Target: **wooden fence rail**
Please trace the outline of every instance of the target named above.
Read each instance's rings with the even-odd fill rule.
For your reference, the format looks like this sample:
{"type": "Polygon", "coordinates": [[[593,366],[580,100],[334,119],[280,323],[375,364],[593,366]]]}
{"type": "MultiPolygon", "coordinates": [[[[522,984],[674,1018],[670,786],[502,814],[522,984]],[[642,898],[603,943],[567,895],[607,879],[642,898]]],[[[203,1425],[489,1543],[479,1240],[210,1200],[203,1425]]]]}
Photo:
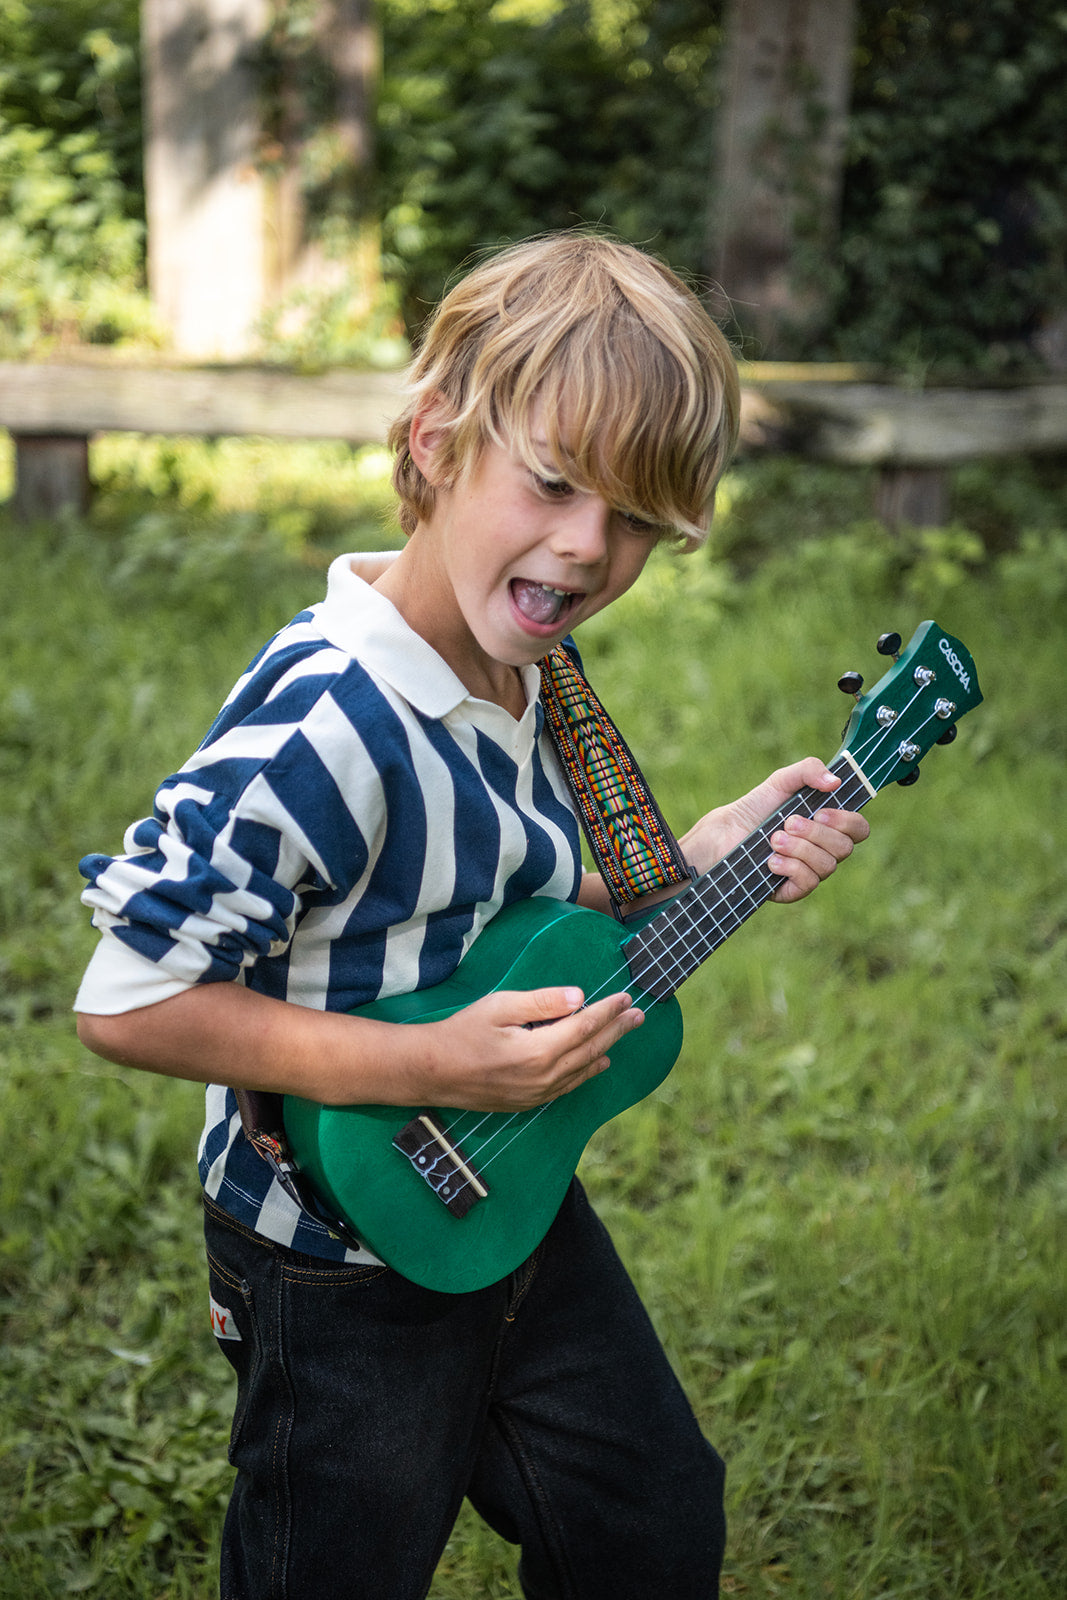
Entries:
{"type": "MultiPolygon", "coordinates": [[[[116,431],[203,436],[262,435],[293,439],[342,439],[354,444],[381,443],[401,401],[400,373],[336,371],[310,377],[250,367],[137,367],[108,363],[0,363],[0,426],[9,429],[16,446],[15,514],[29,521],[68,507],[85,509],[91,492],[87,443],[96,433],[116,431]]],[[[743,367],[742,450],[787,453],[823,461],[880,468],[876,510],[888,524],[943,522],[947,507],[947,468],[966,460],[1032,454],[1067,454],[1067,384],[1063,380],[994,389],[946,388],[918,390],[899,384],[872,381],[855,368],[797,366],[768,363],[743,367]]]]}

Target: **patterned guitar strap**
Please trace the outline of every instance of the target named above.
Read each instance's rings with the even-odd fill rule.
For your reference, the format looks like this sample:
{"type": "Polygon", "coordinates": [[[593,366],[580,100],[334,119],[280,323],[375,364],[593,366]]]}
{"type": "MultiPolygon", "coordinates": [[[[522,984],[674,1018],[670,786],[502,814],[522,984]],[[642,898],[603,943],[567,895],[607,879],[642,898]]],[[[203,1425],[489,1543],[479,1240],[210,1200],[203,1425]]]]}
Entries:
{"type": "Polygon", "coordinates": [[[554,745],[573,794],[593,858],[610,891],[617,918],[624,921],[639,909],[634,904],[650,893],[689,885],[693,876],[659,810],[634,757],[570,652],[561,644],[540,662],[543,706],[554,745]]]}

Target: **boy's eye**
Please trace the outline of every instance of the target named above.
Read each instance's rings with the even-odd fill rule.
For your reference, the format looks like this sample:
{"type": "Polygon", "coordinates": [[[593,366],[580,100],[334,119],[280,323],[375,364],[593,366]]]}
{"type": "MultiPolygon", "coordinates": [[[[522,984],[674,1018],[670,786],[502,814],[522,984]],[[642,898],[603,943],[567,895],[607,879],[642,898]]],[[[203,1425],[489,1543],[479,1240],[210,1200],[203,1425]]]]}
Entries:
{"type": "Polygon", "coordinates": [[[637,533],[648,534],[659,532],[659,525],[634,513],[621,510],[619,516],[629,529],[637,533]]]}
{"type": "Polygon", "coordinates": [[[572,485],[564,479],[538,476],[535,480],[540,491],[550,498],[564,498],[573,492],[572,485]]]}

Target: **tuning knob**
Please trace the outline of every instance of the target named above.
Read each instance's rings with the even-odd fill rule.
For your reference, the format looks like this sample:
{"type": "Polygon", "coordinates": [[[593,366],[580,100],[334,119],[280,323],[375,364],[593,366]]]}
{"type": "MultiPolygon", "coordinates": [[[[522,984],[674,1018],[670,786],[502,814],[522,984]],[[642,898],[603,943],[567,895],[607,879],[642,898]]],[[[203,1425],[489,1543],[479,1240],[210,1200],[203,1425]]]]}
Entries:
{"type": "Polygon", "coordinates": [[[945,730],[945,731],[936,741],[938,745],[948,745],[955,741],[958,735],[958,727],[954,724],[945,730]]]}
{"type": "Polygon", "coordinates": [[[898,786],[907,787],[917,782],[920,776],[920,768],[916,766],[903,776],[901,779],[897,780],[898,786]]]}
{"type": "Polygon", "coordinates": [[[861,673],[851,671],[843,674],[837,681],[837,687],[843,692],[851,695],[858,699],[864,681],[861,673]]]}
{"type": "Polygon", "coordinates": [[[895,632],[883,633],[877,640],[876,649],[882,655],[892,656],[894,660],[898,659],[901,648],[902,640],[900,634],[895,632]]]}

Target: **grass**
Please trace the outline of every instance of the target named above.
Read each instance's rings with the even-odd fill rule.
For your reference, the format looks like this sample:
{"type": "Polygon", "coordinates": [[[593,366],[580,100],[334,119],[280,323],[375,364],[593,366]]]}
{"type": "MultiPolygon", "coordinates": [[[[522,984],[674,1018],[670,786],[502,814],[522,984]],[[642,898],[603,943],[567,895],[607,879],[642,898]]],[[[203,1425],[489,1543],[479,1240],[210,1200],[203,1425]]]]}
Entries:
{"type": "MultiPolygon", "coordinates": [[[[803,1600],[1059,1600],[1066,1586],[1067,1178],[1063,1135],[1067,882],[1064,877],[1062,678],[1067,556],[1062,482],[1028,469],[959,475],[955,526],[893,540],[867,520],[863,479],[777,464],[733,475],[716,551],[683,561],[657,557],[637,589],[583,631],[587,664],[678,825],[800,752],[832,755],[846,706],[833,683],[845,667],[876,677],[875,635],[933,616],[973,650],[986,698],[950,749],[930,752],[920,784],[871,803],[872,839],[810,902],[761,913],[686,985],[686,1052],[661,1091],[596,1136],[582,1172],[634,1275],[704,1424],[730,1465],[727,1594],[803,1600]]],[[[120,1071],[79,1049],[68,1006],[94,939],[78,900],[78,856],[115,847],[159,777],[184,757],[268,631],[317,594],[331,549],[384,542],[382,461],[335,452],[277,459],[267,449],[112,442],[97,457],[103,488],[92,522],[23,531],[0,519],[6,589],[0,698],[0,1262],[0,1600],[80,1594],[116,1600],[207,1600],[228,1480],[229,1371],[210,1341],[193,1159],[202,1103],[195,1086],[120,1071]]],[[[516,1597],[513,1551],[465,1514],[438,1570],[433,1600],[516,1597]]]]}

